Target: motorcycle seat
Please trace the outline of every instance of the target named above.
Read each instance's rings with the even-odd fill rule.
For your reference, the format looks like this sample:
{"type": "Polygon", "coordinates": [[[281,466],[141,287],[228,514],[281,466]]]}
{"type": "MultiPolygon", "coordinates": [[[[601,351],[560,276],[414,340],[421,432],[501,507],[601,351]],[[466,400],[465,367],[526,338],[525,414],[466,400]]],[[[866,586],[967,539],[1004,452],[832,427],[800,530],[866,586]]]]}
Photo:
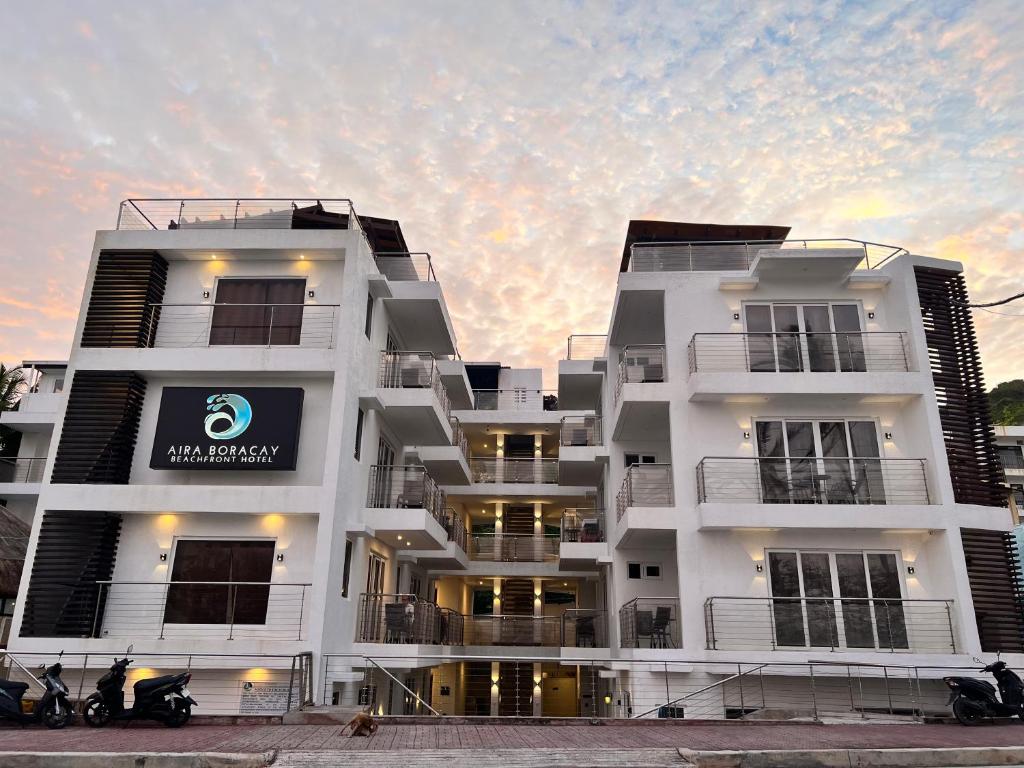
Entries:
{"type": "Polygon", "coordinates": [[[180,675],[166,675],[154,678],[140,680],[135,683],[133,687],[136,694],[146,692],[173,683],[180,675]]]}
{"type": "Polygon", "coordinates": [[[29,686],[27,683],[5,680],[0,680],[0,688],[12,693],[22,693],[27,690],[29,686]]]}

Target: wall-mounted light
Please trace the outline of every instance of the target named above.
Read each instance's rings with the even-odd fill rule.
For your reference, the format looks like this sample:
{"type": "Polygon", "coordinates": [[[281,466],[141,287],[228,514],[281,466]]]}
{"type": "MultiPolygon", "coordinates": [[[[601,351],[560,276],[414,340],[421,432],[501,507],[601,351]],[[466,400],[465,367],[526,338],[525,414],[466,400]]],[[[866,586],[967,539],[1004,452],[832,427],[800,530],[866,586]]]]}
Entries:
{"type": "Polygon", "coordinates": [[[604,702],[606,705],[610,705],[612,703],[612,699],[611,695],[605,695],[604,698],[604,702]]]}
{"type": "Polygon", "coordinates": [[[914,575],[916,571],[915,566],[911,565],[907,565],[907,571],[908,575],[914,575]]]}
{"type": "Polygon", "coordinates": [[[744,432],[743,430],[743,438],[749,440],[751,436],[751,435],[750,431],[745,430],[744,432]]]}
{"type": "Polygon", "coordinates": [[[875,317],[875,312],[871,311],[870,310],[867,314],[868,319],[874,319],[875,317]]]}
{"type": "Polygon", "coordinates": [[[166,562],[167,560],[167,553],[165,552],[161,552],[159,556],[159,560],[162,562],[166,562]]]}
{"type": "Polygon", "coordinates": [[[312,298],[311,299],[315,297],[315,291],[311,289],[307,291],[307,294],[308,298],[312,298]]]}
{"type": "Polygon", "coordinates": [[[740,314],[738,313],[733,313],[732,318],[733,316],[733,320],[738,321],[740,318],[740,314]]]}
{"type": "Polygon", "coordinates": [[[756,572],[761,573],[763,573],[764,569],[763,563],[758,561],[755,565],[756,572]]]}
{"type": "Polygon", "coordinates": [[[284,553],[277,553],[276,558],[277,562],[282,563],[280,562],[284,562],[284,553]]]}
{"type": "Polygon", "coordinates": [[[893,438],[893,434],[891,431],[888,431],[884,432],[884,439],[890,442],[893,438]]]}
{"type": "Polygon", "coordinates": [[[210,291],[206,290],[205,289],[202,293],[202,297],[205,299],[209,299],[210,297],[210,291]]]}

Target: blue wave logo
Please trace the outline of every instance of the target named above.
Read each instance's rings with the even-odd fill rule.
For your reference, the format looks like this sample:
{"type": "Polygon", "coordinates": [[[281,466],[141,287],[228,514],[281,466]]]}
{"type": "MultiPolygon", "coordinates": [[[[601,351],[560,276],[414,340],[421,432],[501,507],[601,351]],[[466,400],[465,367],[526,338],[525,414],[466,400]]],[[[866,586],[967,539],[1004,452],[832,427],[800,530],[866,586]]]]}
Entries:
{"type": "Polygon", "coordinates": [[[206,435],[212,439],[219,440],[226,440],[236,438],[245,432],[252,420],[252,409],[249,402],[243,397],[237,394],[226,393],[212,395],[207,398],[207,410],[212,412],[206,416],[204,423],[206,435]]]}

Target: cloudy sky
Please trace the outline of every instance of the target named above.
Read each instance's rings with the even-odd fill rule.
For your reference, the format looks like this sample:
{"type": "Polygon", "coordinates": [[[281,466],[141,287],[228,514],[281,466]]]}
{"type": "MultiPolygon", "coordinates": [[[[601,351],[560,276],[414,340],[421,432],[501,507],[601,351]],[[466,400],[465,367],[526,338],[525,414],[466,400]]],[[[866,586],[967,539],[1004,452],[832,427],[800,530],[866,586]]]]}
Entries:
{"type": "MultiPolygon", "coordinates": [[[[865,2],[605,3],[345,3],[39,2],[7,7],[0,42],[0,361],[67,356],[94,230],[113,227],[119,199],[132,196],[350,196],[362,213],[399,219],[412,249],[431,251],[451,308],[464,357],[547,367],[546,386],[569,333],[605,332],[623,238],[629,218],[792,225],[797,237],[855,237],[965,261],[974,300],[995,298],[1024,289],[1024,17],[1017,2],[865,2]]],[[[1024,301],[977,315],[989,384],[1024,375],[1024,317],[1024,301]]]]}

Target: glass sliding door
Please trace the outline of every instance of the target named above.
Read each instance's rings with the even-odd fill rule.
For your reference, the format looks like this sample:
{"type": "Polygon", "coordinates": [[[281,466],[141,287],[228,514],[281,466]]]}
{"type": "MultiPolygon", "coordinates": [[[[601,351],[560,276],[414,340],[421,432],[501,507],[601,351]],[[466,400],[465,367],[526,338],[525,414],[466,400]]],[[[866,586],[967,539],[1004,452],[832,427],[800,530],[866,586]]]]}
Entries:
{"type": "Polygon", "coordinates": [[[746,338],[748,370],[752,372],[776,372],[777,368],[771,309],[770,305],[747,305],[745,309],[746,323],[746,338]]]}
{"type": "Polygon", "coordinates": [[[803,329],[806,335],[808,370],[818,372],[831,372],[836,370],[836,360],[834,351],[831,319],[828,305],[807,305],[802,307],[803,323],[803,329]]]}
{"type": "Polygon", "coordinates": [[[836,334],[836,349],[840,372],[863,372],[867,370],[865,351],[865,339],[862,331],[859,307],[854,304],[832,304],[833,323],[836,334]]]}
{"type": "Polygon", "coordinates": [[[898,554],[889,552],[838,552],[787,551],[767,553],[772,604],[772,616],[775,644],[780,647],[792,647],[903,650],[910,649],[902,596],[898,554]]]}
{"type": "Polygon", "coordinates": [[[848,423],[854,458],[856,503],[877,504],[886,504],[886,499],[881,462],[877,459],[880,455],[876,425],[871,421],[852,421],[848,423]]]}
{"type": "Polygon", "coordinates": [[[812,304],[747,304],[744,308],[748,370],[752,372],[837,372],[866,371],[865,341],[862,330],[859,304],[834,304],[823,302],[812,304]]]}
{"type": "Polygon", "coordinates": [[[761,491],[762,503],[790,503],[785,440],[782,421],[756,422],[757,453],[759,457],[758,466],[761,491]]]}

